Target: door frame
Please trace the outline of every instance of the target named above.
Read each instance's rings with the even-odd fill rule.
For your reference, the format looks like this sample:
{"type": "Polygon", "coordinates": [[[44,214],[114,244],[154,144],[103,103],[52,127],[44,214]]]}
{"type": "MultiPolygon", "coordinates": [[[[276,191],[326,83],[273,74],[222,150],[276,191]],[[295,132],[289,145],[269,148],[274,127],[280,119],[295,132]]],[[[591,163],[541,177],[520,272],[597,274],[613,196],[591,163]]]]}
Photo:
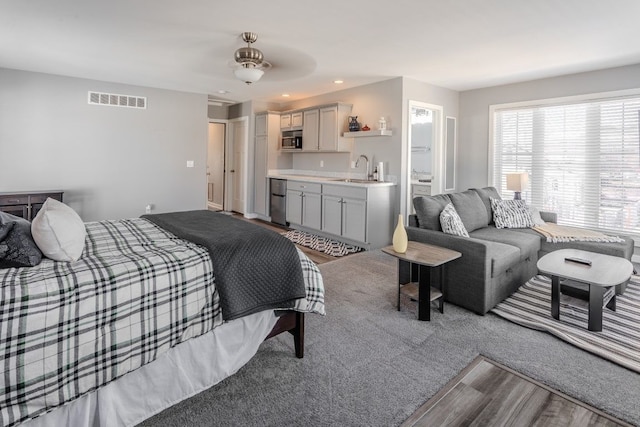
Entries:
{"type": "MultiPolygon", "coordinates": [[[[224,124],[225,126],[224,137],[223,135],[224,140],[222,145],[223,147],[223,154],[222,152],[223,160],[223,172],[222,176],[223,178],[223,182],[222,189],[223,193],[221,210],[225,210],[226,198],[226,192],[227,194],[226,183],[227,179],[226,174],[226,158],[228,135],[228,120],[222,119],[209,119],[208,123],[224,124]]],[[[215,209],[217,205],[212,206],[207,197],[207,207],[208,209],[213,207],[215,209]]],[[[209,143],[207,139],[207,167],[208,169],[209,143]]],[[[207,192],[208,190],[208,175],[207,177],[207,192]]]]}
{"type": "Polygon", "coordinates": [[[233,211],[233,192],[231,174],[230,170],[233,166],[232,162],[234,138],[233,131],[233,124],[237,122],[245,122],[245,138],[241,142],[243,145],[244,158],[241,160],[243,168],[243,176],[242,197],[244,205],[245,214],[248,207],[248,201],[247,197],[248,191],[248,165],[249,119],[248,115],[237,118],[229,119],[227,121],[225,140],[225,188],[224,203],[225,211],[233,211]]]}
{"type": "Polygon", "coordinates": [[[411,134],[412,130],[411,123],[411,108],[415,107],[428,109],[434,111],[433,126],[432,155],[432,170],[431,195],[443,193],[444,185],[442,160],[443,162],[443,132],[444,110],[443,106],[410,99],[407,103],[407,122],[406,158],[407,166],[405,175],[402,180],[406,182],[405,191],[406,202],[405,207],[407,214],[405,218],[412,212],[412,206],[411,192],[412,188],[411,175],[411,134]]]}

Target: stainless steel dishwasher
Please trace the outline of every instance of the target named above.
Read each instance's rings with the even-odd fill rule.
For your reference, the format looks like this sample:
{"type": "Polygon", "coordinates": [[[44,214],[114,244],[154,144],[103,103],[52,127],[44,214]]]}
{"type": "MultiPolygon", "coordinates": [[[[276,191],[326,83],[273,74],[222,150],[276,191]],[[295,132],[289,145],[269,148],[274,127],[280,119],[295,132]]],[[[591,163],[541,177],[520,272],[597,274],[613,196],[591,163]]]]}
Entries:
{"type": "Polygon", "coordinates": [[[270,211],[271,221],[274,223],[286,226],[288,225],[286,221],[286,203],[287,181],[283,179],[270,178],[270,211]]]}

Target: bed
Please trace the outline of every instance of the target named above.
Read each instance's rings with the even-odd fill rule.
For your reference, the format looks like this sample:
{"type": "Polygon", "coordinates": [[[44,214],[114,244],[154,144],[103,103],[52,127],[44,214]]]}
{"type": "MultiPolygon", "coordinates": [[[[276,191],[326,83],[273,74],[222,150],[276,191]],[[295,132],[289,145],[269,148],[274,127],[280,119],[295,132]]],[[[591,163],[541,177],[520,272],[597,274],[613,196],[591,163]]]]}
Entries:
{"type": "Polygon", "coordinates": [[[265,339],[287,331],[294,335],[296,357],[303,357],[304,313],[324,314],[324,293],[322,279],[316,265],[284,237],[258,226],[207,210],[145,216],[140,218],[85,223],[86,243],[81,258],[74,262],[59,262],[44,258],[38,266],[0,269],[0,424],[4,426],[19,425],[134,425],[170,406],[215,384],[234,373],[250,360],[265,339]]]}

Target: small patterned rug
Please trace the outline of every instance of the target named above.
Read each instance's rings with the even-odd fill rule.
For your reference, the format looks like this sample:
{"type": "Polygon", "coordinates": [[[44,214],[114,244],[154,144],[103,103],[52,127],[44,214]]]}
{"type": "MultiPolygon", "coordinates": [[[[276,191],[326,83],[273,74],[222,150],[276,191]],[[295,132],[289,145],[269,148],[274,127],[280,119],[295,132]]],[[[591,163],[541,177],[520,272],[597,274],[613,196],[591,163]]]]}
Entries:
{"type": "Polygon", "coordinates": [[[281,233],[283,236],[295,243],[335,257],[339,257],[362,251],[363,249],[357,246],[347,244],[324,237],[298,230],[291,230],[281,233]]]}

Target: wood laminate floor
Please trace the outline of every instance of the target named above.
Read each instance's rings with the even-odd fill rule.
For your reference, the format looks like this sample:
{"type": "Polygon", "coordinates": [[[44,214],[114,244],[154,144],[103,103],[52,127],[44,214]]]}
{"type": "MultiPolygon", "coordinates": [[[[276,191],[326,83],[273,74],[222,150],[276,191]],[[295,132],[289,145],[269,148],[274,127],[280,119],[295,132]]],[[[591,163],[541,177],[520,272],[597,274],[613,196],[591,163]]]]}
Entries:
{"type": "MultiPolygon", "coordinates": [[[[334,257],[318,251],[300,245],[296,245],[299,249],[309,257],[312,261],[318,265],[321,264],[338,259],[340,257],[334,257]]],[[[258,219],[246,219],[243,215],[234,213],[233,217],[247,221],[275,231],[280,232],[290,230],[289,228],[272,223],[268,222],[258,219]]]]}
{"type": "Polygon", "coordinates": [[[630,426],[630,425],[533,380],[486,358],[479,356],[453,380],[405,421],[401,427],[452,426],[617,426],[630,426]]]}

